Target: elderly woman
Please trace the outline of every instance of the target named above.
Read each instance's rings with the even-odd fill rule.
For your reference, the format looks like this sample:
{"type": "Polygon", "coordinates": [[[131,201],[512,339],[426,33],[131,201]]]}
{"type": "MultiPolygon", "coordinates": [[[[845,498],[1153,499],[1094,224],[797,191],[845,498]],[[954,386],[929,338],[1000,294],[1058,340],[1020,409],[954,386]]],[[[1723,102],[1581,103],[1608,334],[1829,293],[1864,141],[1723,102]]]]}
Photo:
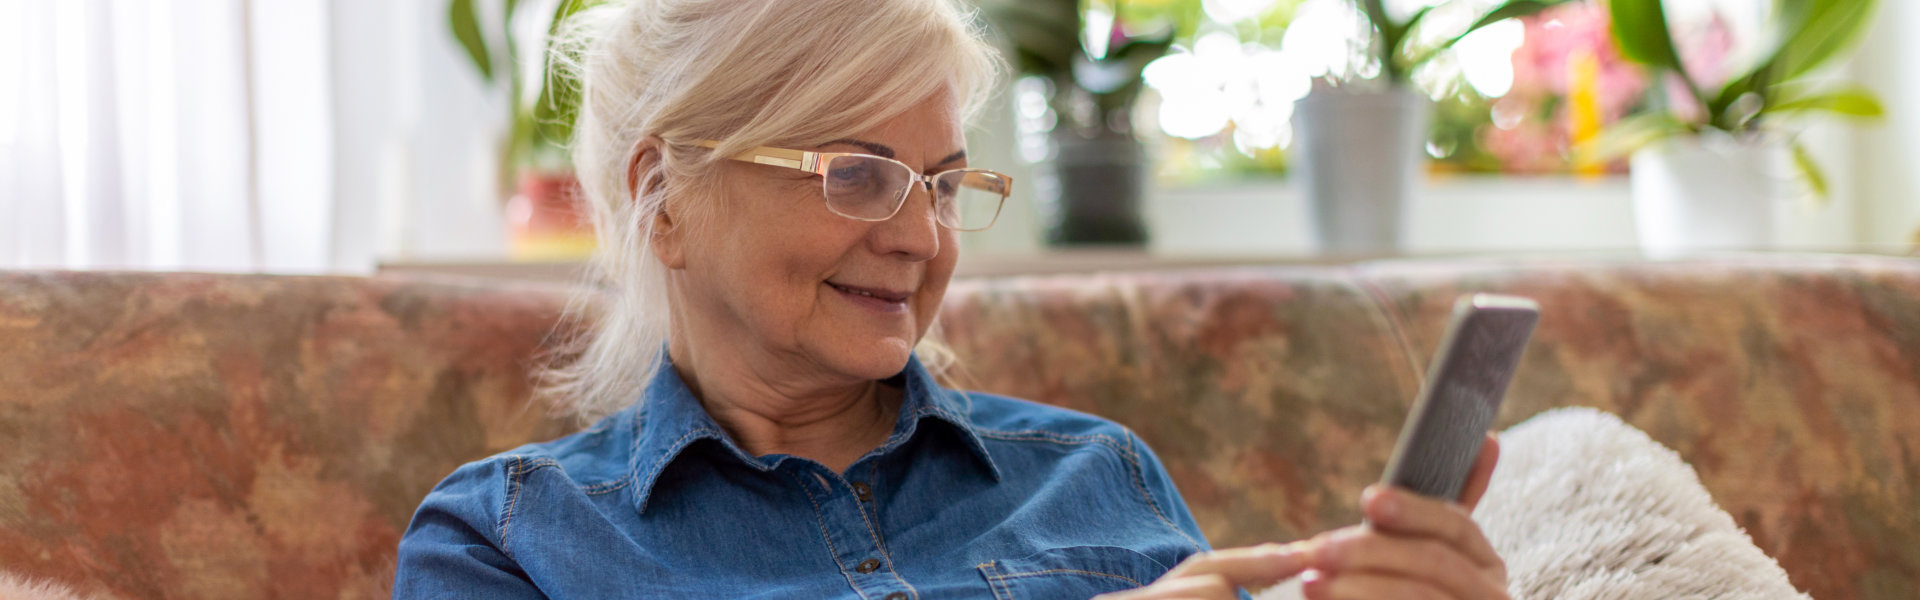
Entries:
{"type": "MultiPolygon", "coordinates": [[[[959,256],[956,233],[991,226],[1015,182],[968,159],[962,130],[999,75],[999,60],[962,11],[945,0],[649,0],[592,9],[573,24],[584,95],[573,152],[603,246],[598,262],[614,289],[592,338],[560,372],[554,389],[573,411],[600,419],[583,432],[464,465],[435,488],[419,508],[400,545],[396,598],[838,597],[847,598],[1227,598],[1304,573],[1309,598],[1504,597],[1504,566],[1462,507],[1389,491],[1370,490],[1364,510],[1372,522],[1292,544],[1212,551],[1155,455],[1128,429],[1097,417],[1009,398],[942,388],[927,338],[959,256]]],[[[1469,489],[1483,490],[1494,452],[1485,452],[1469,489]]]]}

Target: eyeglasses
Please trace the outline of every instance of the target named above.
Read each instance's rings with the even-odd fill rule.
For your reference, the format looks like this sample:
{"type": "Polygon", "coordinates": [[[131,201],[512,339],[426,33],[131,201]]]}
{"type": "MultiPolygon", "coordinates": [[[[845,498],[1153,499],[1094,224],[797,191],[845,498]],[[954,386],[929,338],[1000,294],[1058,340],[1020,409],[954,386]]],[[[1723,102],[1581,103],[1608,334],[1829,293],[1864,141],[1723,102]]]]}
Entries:
{"type": "MultiPolygon", "coordinates": [[[[926,176],[897,160],[867,154],[817,152],[767,147],[758,147],[727,157],[732,160],[795,169],[822,177],[822,190],[829,210],[844,217],[869,222],[885,221],[899,212],[913,184],[921,184],[933,194],[937,223],[956,231],[977,231],[987,229],[994,224],[1011,189],[1012,177],[994,171],[981,169],[957,169],[926,176]]],[[[692,144],[715,149],[719,142],[700,139],[692,144]]]]}

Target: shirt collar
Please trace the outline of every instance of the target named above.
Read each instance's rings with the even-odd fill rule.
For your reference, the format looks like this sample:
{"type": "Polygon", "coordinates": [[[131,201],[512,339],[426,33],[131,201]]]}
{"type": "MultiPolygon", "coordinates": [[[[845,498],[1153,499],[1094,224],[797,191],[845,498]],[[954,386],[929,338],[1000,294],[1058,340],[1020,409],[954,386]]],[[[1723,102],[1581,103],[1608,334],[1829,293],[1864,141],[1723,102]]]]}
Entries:
{"type": "MultiPolygon", "coordinates": [[[[788,457],[781,455],[770,456],[768,460],[753,456],[738,446],[710,415],[663,355],[660,366],[647,387],[632,424],[636,429],[629,466],[636,479],[634,507],[642,513],[659,474],[689,446],[700,440],[714,439],[745,465],[760,471],[772,470],[788,457]]],[[[882,383],[903,388],[903,400],[893,431],[885,443],[869,454],[886,454],[912,439],[924,419],[931,418],[953,427],[970,452],[996,483],[1002,476],[968,418],[972,402],[964,393],[940,387],[915,354],[910,356],[907,366],[882,383]]]]}

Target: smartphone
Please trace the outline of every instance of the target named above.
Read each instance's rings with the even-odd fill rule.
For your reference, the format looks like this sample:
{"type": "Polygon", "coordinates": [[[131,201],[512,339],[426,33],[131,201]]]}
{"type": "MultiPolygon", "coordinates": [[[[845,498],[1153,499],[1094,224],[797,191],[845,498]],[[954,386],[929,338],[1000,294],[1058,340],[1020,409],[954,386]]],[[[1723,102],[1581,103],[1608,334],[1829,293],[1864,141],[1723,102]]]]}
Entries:
{"type": "Polygon", "coordinates": [[[1538,319],[1538,304],[1532,300],[1514,296],[1475,294],[1457,299],[1448,328],[1407,418],[1381,481],[1427,496],[1458,502],[1464,486],[1538,319]]]}

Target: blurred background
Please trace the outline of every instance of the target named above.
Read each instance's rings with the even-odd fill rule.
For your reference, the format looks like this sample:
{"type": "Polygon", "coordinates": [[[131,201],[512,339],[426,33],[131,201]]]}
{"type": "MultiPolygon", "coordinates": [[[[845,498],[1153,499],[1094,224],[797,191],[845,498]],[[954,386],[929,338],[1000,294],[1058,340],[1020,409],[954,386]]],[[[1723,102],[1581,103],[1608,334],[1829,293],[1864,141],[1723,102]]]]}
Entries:
{"type": "MultiPolygon", "coordinates": [[[[1622,253],[1664,255],[1701,251],[1774,249],[1912,254],[1920,234],[1920,52],[1920,4],[1902,0],[977,0],[977,8],[1015,70],[968,141],[973,164],[1013,174],[1017,188],[995,228],[964,236],[963,274],[1457,254],[1622,253]]],[[[567,278],[594,243],[571,216],[565,150],[573,89],[541,60],[554,21],[590,2],[579,0],[0,0],[0,267],[351,273],[418,270],[567,278]]]]}

